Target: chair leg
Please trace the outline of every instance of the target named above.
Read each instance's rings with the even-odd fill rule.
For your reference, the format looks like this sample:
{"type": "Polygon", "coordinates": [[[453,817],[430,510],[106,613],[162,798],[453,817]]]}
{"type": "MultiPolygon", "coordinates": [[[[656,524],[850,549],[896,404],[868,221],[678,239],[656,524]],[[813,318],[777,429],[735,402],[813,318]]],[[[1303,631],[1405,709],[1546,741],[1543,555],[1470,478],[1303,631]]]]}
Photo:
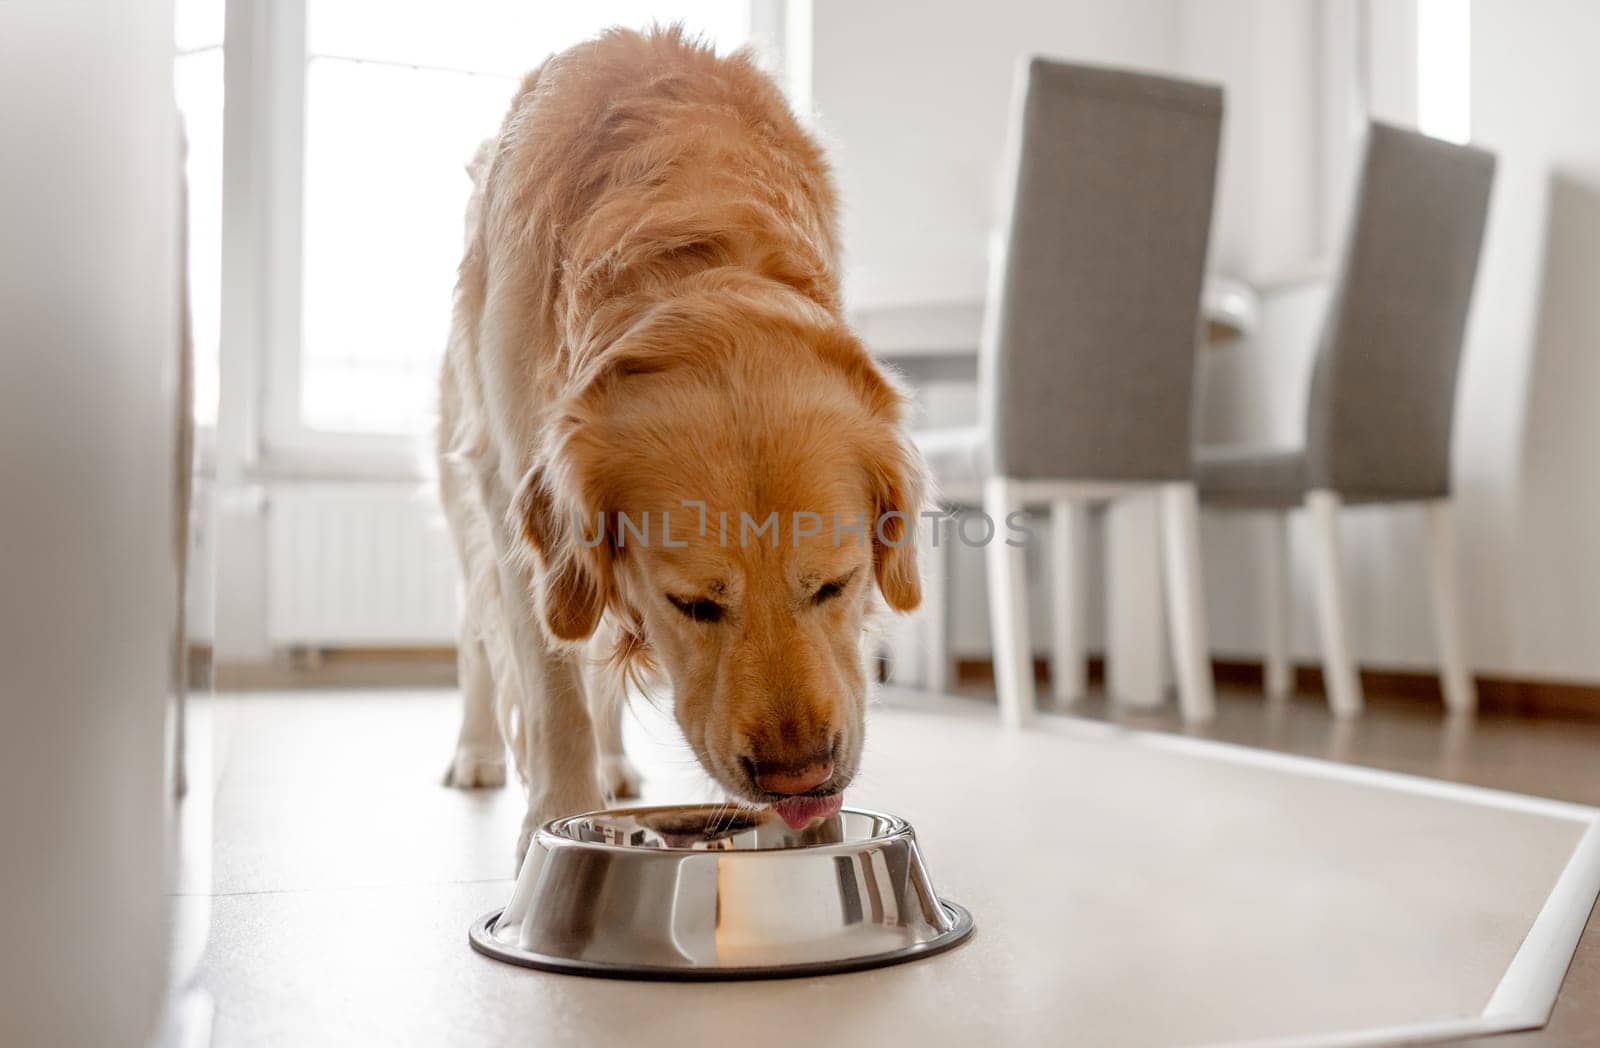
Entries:
{"type": "Polygon", "coordinates": [[[1058,498],[1052,502],[1050,522],[1050,544],[1052,616],[1051,678],[1054,698],[1063,705],[1080,699],[1087,693],[1084,629],[1085,621],[1083,593],[1087,512],[1083,503],[1069,498],[1058,498]]]}
{"type": "Polygon", "coordinates": [[[1448,498],[1430,502],[1427,508],[1433,611],[1440,662],[1440,674],[1445,703],[1450,713],[1467,714],[1476,710],[1477,698],[1475,685],[1465,654],[1459,617],[1459,599],[1456,571],[1455,538],[1452,505],[1448,498]]]}
{"type": "Polygon", "coordinates": [[[929,565],[923,580],[923,653],[922,684],[930,691],[942,693],[949,689],[950,679],[948,590],[954,565],[953,545],[956,531],[953,527],[945,535],[944,517],[931,521],[932,542],[923,547],[928,551],[929,565]]]}
{"type": "Polygon", "coordinates": [[[1321,642],[1325,685],[1331,710],[1336,717],[1359,716],[1364,704],[1362,689],[1349,642],[1339,529],[1340,497],[1332,491],[1319,490],[1308,493],[1306,501],[1310,526],[1316,609],[1321,642]]]}
{"type": "Polygon", "coordinates": [[[1132,709],[1155,709],[1164,703],[1160,556],[1159,497],[1153,489],[1120,496],[1110,503],[1106,512],[1106,546],[1107,691],[1115,702],[1132,709]]]}
{"type": "Polygon", "coordinates": [[[1215,713],[1214,680],[1210,662],[1201,572],[1197,493],[1193,482],[1163,484],[1161,491],[1161,517],[1168,620],[1172,647],[1172,660],[1177,678],[1180,709],[1185,722],[1199,723],[1211,720],[1215,713]]]}
{"type": "Polygon", "coordinates": [[[1025,726],[1035,714],[1035,696],[1026,586],[1025,550],[1021,545],[1008,545],[1007,517],[1023,507],[1014,485],[1004,478],[994,477],[987,480],[984,487],[984,508],[994,525],[994,535],[985,550],[993,656],[998,702],[1002,723],[1013,728],[1025,726]]]}
{"type": "Polygon", "coordinates": [[[1294,687],[1290,648],[1292,613],[1289,595],[1290,568],[1287,512],[1273,511],[1266,516],[1267,537],[1263,570],[1264,670],[1264,692],[1270,696],[1286,696],[1292,694],[1294,687]]]}

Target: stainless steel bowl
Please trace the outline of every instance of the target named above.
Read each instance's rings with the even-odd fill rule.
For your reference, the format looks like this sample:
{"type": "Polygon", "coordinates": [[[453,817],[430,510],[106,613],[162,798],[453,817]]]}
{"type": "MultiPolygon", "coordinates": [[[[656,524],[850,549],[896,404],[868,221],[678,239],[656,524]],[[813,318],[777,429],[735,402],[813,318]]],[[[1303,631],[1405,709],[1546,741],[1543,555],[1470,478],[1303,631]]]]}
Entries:
{"type": "Polygon", "coordinates": [[[963,941],[974,927],[967,910],[936,897],[908,822],[893,815],[849,808],[796,832],[771,813],[706,805],[625,809],[584,814],[547,823],[534,837],[508,906],[478,919],[469,931],[472,947],[490,957],[528,967],[603,977],[688,980],[766,978],[833,973],[893,964],[941,952],[963,941]]]}

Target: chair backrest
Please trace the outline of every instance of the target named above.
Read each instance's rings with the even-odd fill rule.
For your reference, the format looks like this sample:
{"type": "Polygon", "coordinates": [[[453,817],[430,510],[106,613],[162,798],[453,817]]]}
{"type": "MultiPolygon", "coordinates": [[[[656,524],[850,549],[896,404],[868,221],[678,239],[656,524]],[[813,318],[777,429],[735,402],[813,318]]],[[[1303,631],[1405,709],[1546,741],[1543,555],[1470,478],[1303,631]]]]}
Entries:
{"type": "Polygon", "coordinates": [[[1450,446],[1460,352],[1474,284],[1495,165],[1493,154],[1376,123],[1370,129],[1338,285],[1331,303],[1315,363],[1307,407],[1307,463],[1309,484],[1359,498],[1416,499],[1444,496],[1450,488],[1450,446]]]}
{"type": "Polygon", "coordinates": [[[1209,234],[1222,110],[1221,89],[1174,80],[1033,58],[1026,65],[1011,126],[1010,157],[1014,180],[1003,253],[991,274],[980,369],[981,406],[994,474],[1017,479],[1167,480],[1191,475],[1191,407],[1200,300],[1209,234]]]}

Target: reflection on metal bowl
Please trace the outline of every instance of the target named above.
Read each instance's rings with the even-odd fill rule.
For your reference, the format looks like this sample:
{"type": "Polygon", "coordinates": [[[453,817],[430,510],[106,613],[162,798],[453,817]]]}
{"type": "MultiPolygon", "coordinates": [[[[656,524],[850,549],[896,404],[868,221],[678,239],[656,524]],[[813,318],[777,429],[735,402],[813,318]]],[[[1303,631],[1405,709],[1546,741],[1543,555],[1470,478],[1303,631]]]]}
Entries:
{"type": "Polygon", "coordinates": [[[965,940],[973,926],[967,911],[935,895],[909,824],[893,815],[849,808],[796,831],[770,812],[705,805],[628,809],[593,813],[552,821],[535,835],[508,906],[478,919],[470,930],[470,942],[481,954],[528,967],[607,977],[694,980],[786,977],[856,970],[902,962],[940,952],[965,940]]]}

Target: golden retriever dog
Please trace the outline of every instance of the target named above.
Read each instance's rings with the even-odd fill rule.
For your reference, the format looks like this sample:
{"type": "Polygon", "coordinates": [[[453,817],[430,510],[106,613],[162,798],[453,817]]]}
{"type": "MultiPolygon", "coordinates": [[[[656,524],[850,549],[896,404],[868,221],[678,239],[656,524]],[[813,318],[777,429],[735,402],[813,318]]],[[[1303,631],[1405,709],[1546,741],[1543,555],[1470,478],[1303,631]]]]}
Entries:
{"type": "Polygon", "coordinates": [[[913,538],[923,495],[923,466],[901,427],[907,403],[842,321],[834,190],[823,154],[746,52],[723,58],[675,30],[612,31],[549,59],[523,82],[498,135],[479,155],[441,392],[440,486],[467,582],[459,665],[466,710],[449,781],[462,788],[503,783],[506,746],[529,798],[521,845],[543,820],[599,807],[638,786],[621,746],[618,707],[628,676],[647,670],[670,681],[676,719],[700,763],[731,800],[774,808],[794,827],[836,812],[861,758],[868,682],[865,631],[879,600],[902,612],[918,605],[920,589],[913,538]]]}

